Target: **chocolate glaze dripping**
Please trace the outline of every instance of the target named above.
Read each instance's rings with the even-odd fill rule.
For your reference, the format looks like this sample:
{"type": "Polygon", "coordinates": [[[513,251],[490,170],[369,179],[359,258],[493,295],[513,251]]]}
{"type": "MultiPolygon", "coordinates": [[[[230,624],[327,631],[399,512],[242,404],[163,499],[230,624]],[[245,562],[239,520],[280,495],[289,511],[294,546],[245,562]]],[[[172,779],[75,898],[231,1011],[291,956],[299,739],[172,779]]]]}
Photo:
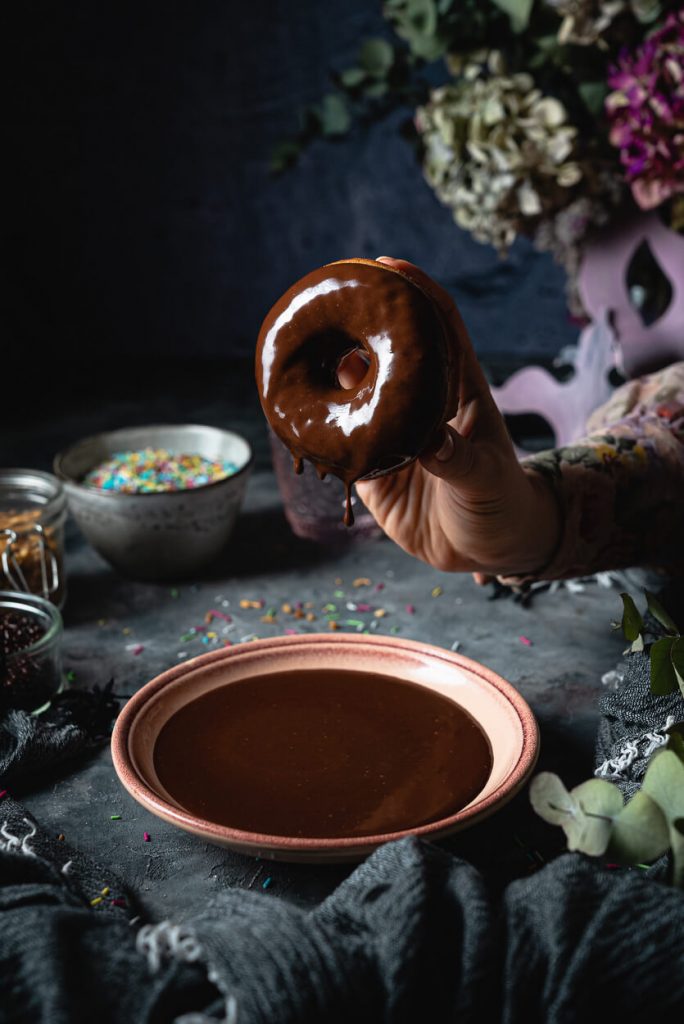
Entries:
{"type": "Polygon", "coordinates": [[[423,452],[444,422],[456,413],[453,404],[458,387],[452,372],[452,341],[434,301],[404,274],[372,261],[351,260],[325,266],[308,274],[281,297],[264,320],[257,345],[256,372],[261,404],[272,429],[293,454],[296,473],[302,472],[304,457],[313,463],[321,480],[329,472],[341,480],[346,488],[345,525],[353,525],[351,488],[358,480],[383,475],[403,468],[423,452]],[[340,360],[354,348],[362,349],[368,359],[368,371],[357,387],[342,388],[336,375],[340,360]]]}
{"type": "Polygon", "coordinates": [[[345,526],[352,527],[355,521],[353,512],[351,490],[352,484],[348,482],[345,482],[346,496],[346,503],[343,521],[345,526]]]}
{"type": "Polygon", "coordinates": [[[296,475],[301,475],[303,472],[303,459],[297,456],[293,456],[294,467],[294,471],[296,475]]]}

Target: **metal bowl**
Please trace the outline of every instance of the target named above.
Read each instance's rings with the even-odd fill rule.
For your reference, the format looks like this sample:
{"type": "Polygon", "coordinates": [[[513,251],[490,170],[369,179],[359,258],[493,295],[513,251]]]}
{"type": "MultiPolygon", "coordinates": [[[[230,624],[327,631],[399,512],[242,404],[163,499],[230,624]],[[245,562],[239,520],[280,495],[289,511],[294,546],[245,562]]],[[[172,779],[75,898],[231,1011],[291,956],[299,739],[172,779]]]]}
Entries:
{"type": "Polygon", "coordinates": [[[80,528],[93,547],[115,568],[131,578],[149,580],[177,579],[190,576],[217,556],[228,540],[240,510],[252,464],[252,449],[244,438],[233,432],[202,425],[150,425],[102,433],[82,440],[55,456],[53,466],[55,474],[64,484],[69,507],[80,528]],[[146,447],[165,448],[173,454],[192,453],[211,459],[228,459],[238,467],[237,472],[225,479],[189,490],[135,494],[106,491],[84,485],[83,480],[90,470],[116,452],[141,449],[146,447]]]}

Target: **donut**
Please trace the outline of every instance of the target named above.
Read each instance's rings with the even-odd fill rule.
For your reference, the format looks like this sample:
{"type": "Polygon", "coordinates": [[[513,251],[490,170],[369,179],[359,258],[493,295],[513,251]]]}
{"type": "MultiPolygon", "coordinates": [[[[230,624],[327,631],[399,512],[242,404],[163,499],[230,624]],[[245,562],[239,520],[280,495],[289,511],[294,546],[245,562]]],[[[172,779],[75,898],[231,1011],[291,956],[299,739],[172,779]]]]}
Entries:
{"type": "Polygon", "coordinates": [[[303,458],[312,462],[321,478],[329,473],[342,479],[347,491],[346,525],[352,525],[351,488],[356,481],[395,472],[415,460],[435,438],[440,427],[455,414],[455,356],[452,336],[435,301],[408,276],[391,266],[368,259],[347,259],[328,264],[306,275],[283,294],[268,313],[259,332],[256,355],[256,377],[261,404],[271,428],[293,455],[296,471],[301,473],[303,458]],[[342,388],[336,373],[341,360],[358,349],[368,365],[364,378],[352,388],[342,388]]]}

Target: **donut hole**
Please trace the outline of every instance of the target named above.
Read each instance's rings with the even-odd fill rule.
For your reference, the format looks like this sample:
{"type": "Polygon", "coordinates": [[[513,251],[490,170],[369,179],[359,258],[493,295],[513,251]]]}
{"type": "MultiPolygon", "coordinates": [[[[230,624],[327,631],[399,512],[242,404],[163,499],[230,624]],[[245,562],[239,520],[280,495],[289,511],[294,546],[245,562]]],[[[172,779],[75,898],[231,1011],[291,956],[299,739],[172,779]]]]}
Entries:
{"type": "Polygon", "coordinates": [[[367,375],[370,363],[370,357],[363,348],[357,347],[342,355],[337,364],[335,373],[337,386],[345,390],[356,388],[361,384],[367,375]]]}
{"type": "Polygon", "coordinates": [[[370,354],[363,348],[359,341],[342,330],[327,329],[312,333],[288,355],[283,364],[283,372],[294,372],[314,390],[326,389],[343,390],[356,389],[367,376],[371,360],[370,354]]]}

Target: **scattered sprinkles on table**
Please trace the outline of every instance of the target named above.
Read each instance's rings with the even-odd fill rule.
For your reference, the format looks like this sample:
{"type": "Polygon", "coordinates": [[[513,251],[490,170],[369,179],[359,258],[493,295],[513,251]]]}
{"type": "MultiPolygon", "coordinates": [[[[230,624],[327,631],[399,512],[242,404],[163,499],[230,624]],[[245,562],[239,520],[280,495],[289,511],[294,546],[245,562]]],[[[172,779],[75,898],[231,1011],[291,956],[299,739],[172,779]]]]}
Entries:
{"type": "Polygon", "coordinates": [[[83,480],[86,486],[108,491],[127,493],[152,493],[189,490],[220,481],[236,473],[238,467],[231,461],[220,459],[212,461],[197,454],[185,454],[173,455],[165,449],[146,448],[141,450],[117,452],[90,471],[83,480]]]}

